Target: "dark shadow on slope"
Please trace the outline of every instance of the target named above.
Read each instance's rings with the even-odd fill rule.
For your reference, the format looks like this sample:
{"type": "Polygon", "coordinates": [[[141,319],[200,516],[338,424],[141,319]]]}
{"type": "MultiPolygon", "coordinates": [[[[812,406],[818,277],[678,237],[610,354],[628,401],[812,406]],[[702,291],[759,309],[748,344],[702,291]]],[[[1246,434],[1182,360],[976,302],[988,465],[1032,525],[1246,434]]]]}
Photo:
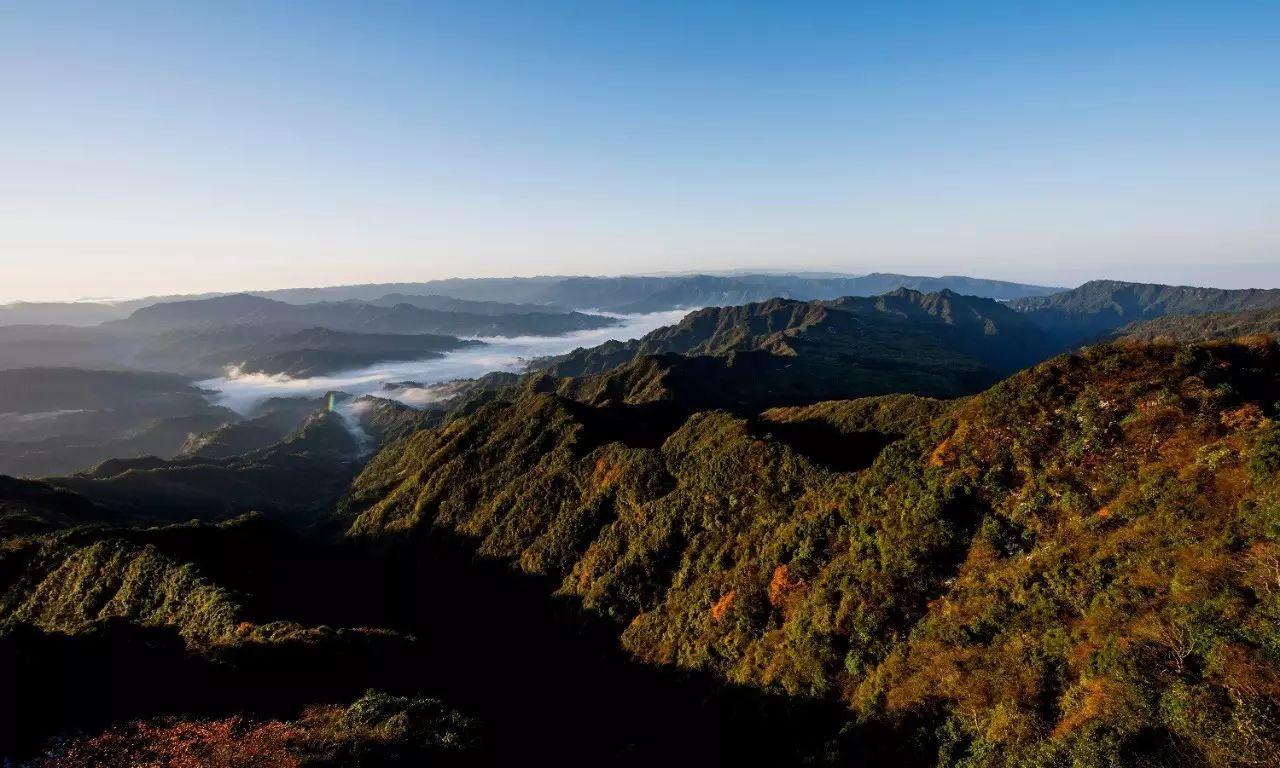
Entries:
{"type": "Polygon", "coordinates": [[[656,449],[683,424],[690,414],[689,410],[666,402],[638,404],[613,404],[602,406],[593,406],[570,400],[561,400],[565,407],[585,429],[575,448],[583,454],[603,445],[616,442],[635,448],[656,449]]]}
{"type": "Polygon", "coordinates": [[[843,432],[828,421],[820,419],[811,419],[793,422],[764,422],[753,418],[749,427],[753,437],[780,442],[811,461],[830,470],[844,472],[859,471],[869,467],[884,448],[902,436],[872,431],[849,433],[843,432]]]}
{"type": "Polygon", "coordinates": [[[292,718],[308,703],[351,701],[367,688],[435,697],[486,723],[491,740],[485,764],[618,765],[795,765],[811,760],[841,762],[832,749],[878,764],[925,764],[929,747],[914,755],[901,752],[911,738],[850,727],[849,713],[839,702],[798,699],[725,683],[710,674],[635,664],[618,645],[621,626],[581,610],[575,600],[549,597],[556,584],[474,555],[474,542],[440,530],[395,540],[333,543],[276,530],[250,533],[261,521],[221,538],[207,528],[171,529],[149,539],[164,551],[191,556],[211,579],[244,593],[249,621],[290,619],[311,625],[383,627],[414,636],[415,640],[362,634],[324,643],[248,644],[210,658],[190,656],[171,630],[148,630],[113,624],[93,636],[26,644],[42,657],[3,652],[5,662],[33,669],[13,697],[28,714],[21,723],[24,746],[69,727],[95,728],[108,720],[172,713],[223,716],[242,711],[265,717],[292,718]]]}

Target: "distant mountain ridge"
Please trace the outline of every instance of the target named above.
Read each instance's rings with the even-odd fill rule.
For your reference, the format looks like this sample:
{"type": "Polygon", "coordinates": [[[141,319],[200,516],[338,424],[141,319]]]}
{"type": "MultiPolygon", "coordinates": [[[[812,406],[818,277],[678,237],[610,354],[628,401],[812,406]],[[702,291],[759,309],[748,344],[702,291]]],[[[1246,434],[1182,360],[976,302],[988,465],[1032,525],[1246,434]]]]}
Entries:
{"type": "Polygon", "coordinates": [[[573,311],[569,309],[547,304],[501,302],[497,301],[481,301],[462,299],[441,295],[409,295],[401,293],[391,293],[369,302],[379,306],[394,306],[400,304],[407,304],[425,309],[489,316],[519,314],[566,314],[573,311]]]}
{"type": "Polygon", "coordinates": [[[384,306],[358,301],[328,302],[296,305],[248,294],[237,294],[212,298],[163,303],[137,309],[128,318],[111,323],[116,327],[157,331],[209,328],[236,325],[274,326],[299,329],[321,327],[337,331],[391,334],[439,334],[477,336],[536,335],[558,335],[573,331],[607,327],[618,322],[611,318],[577,312],[561,313],[536,312],[517,314],[475,314],[423,308],[407,303],[384,306]]]}
{"type": "Polygon", "coordinates": [[[406,282],[186,295],[158,296],[118,301],[87,302],[17,302],[0,305],[0,325],[42,324],[83,326],[123,319],[138,309],[163,304],[247,295],[293,304],[357,301],[386,305],[400,301],[425,308],[480,314],[563,312],[571,308],[631,312],[748,303],[778,296],[807,300],[852,295],[877,295],[902,286],[928,292],[944,289],[1001,300],[1048,294],[1063,289],[961,276],[928,277],[882,273],[859,275],[832,273],[753,273],[744,271],[731,274],[695,274],[609,277],[561,276],[495,278],[454,278],[420,282],[406,282]]]}
{"type": "Polygon", "coordinates": [[[874,296],[903,286],[929,293],[943,289],[1001,300],[1052,293],[1063,289],[1059,288],[961,276],[930,277],[884,273],[857,274],[769,272],[759,273],[744,271],[731,274],[632,275],[607,277],[593,276],[553,276],[498,278],[455,278],[413,283],[396,283],[251,292],[255,295],[292,302],[309,302],[353,299],[375,301],[389,294],[436,294],[462,300],[542,305],[625,312],[659,311],[668,309],[734,305],[778,297],[810,300],[851,295],[874,296]]]}
{"type": "Polygon", "coordinates": [[[1077,288],[1045,296],[1020,298],[1009,302],[1011,308],[1026,315],[1034,322],[1057,337],[1074,341],[1086,341],[1126,324],[1168,315],[1202,314],[1280,308],[1280,289],[1222,289],[1098,280],[1089,282],[1077,288]]]}
{"type": "Polygon", "coordinates": [[[1008,355],[1029,361],[1043,351],[1044,343],[1035,326],[997,301],[961,295],[948,290],[930,294],[903,288],[875,297],[847,297],[826,301],[802,301],[780,298],[740,306],[707,308],[689,314],[677,324],[656,330],[639,339],[622,342],[612,341],[595,348],[578,350],[548,362],[553,375],[577,375],[603,371],[642,355],[673,353],[687,355],[724,355],[734,351],[767,349],[783,354],[796,354],[789,345],[804,341],[831,341],[822,337],[844,334],[851,338],[872,333],[876,323],[886,324],[886,330],[901,330],[900,323],[924,323],[958,340],[964,334],[967,346],[980,345],[999,358],[1008,355]],[[997,350],[995,344],[984,344],[1003,333],[1002,342],[1020,344],[1019,348],[1005,351],[997,350]],[[1035,349],[1025,348],[1029,341],[1035,349]]]}
{"type": "Polygon", "coordinates": [[[679,308],[699,308],[709,306],[730,306],[776,298],[804,300],[832,299],[844,296],[873,296],[899,288],[931,292],[948,290],[999,300],[1050,293],[1053,288],[963,277],[924,277],[877,273],[863,276],[811,278],[788,275],[750,274],[735,276],[696,275],[675,277],[570,278],[540,291],[534,298],[570,306],[590,307],[619,312],[643,312],[679,308]]]}
{"type": "Polygon", "coordinates": [[[964,395],[1055,352],[1057,347],[1040,329],[999,302],[944,291],[930,295],[903,288],[878,297],[806,302],[780,298],[736,307],[709,308],[693,312],[677,324],[656,330],[639,339],[608,343],[535,363],[562,393],[594,403],[607,399],[635,402],[668,399],[714,402],[718,388],[724,388],[724,402],[740,402],[745,407],[763,407],[898,392],[944,396],[964,395]]]}

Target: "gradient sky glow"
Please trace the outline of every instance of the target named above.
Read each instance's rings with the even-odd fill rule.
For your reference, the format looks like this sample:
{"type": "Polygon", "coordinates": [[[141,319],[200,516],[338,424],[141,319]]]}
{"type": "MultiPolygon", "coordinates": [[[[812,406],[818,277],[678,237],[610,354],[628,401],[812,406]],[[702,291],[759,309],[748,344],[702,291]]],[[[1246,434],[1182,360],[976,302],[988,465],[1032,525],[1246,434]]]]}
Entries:
{"type": "Polygon", "coordinates": [[[1280,2],[869,3],[540,1],[348,2],[69,3],[0,1],[0,300],[117,296],[491,275],[631,272],[758,267],[969,274],[1062,285],[1100,277],[1241,287],[1280,287],[1280,2]]]}

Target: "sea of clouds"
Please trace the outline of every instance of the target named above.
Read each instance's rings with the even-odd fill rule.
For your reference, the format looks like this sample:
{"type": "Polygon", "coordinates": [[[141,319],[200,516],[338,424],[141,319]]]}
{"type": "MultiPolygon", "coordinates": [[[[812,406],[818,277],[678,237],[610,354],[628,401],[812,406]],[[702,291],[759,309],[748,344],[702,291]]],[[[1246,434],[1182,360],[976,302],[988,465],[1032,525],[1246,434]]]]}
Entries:
{"type": "Polygon", "coordinates": [[[484,345],[447,353],[443,356],[428,360],[384,363],[326,376],[295,378],[279,375],[245,374],[230,370],[226,376],[199,382],[200,386],[215,393],[219,403],[241,413],[248,413],[257,404],[271,397],[318,396],[330,391],[341,391],[357,396],[367,394],[393,398],[419,408],[446,396],[444,389],[431,386],[460,379],[473,378],[495,371],[520,372],[535,358],[562,354],[581,347],[592,347],[612,339],[625,340],[639,337],[658,328],[676,323],[690,310],[673,310],[655,313],[615,315],[621,322],[611,327],[581,331],[559,336],[488,337],[480,339],[484,345]],[[406,381],[416,382],[425,386],[386,390],[384,384],[406,381]]]}

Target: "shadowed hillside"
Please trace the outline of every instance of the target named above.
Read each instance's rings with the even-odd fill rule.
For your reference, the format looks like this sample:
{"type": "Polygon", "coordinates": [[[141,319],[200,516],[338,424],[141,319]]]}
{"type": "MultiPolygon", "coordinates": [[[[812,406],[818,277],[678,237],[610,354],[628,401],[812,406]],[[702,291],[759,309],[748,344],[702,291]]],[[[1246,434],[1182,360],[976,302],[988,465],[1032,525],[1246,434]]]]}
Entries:
{"type": "Polygon", "coordinates": [[[832,301],[800,302],[781,299],[738,307],[711,308],[692,313],[679,323],[627,342],[613,342],[539,362],[539,367],[557,382],[538,385],[587,402],[648,402],[665,399],[695,408],[727,407],[753,409],[831,399],[904,392],[937,396],[954,396],[975,392],[1014,370],[1048,356],[1055,348],[1039,329],[997,302],[949,293],[925,294],[902,289],[876,298],[847,297],[832,301]]]}
{"type": "Polygon", "coordinates": [[[1234,290],[1100,280],[1089,282],[1075,289],[1048,295],[1015,299],[1008,303],[1010,307],[1024,314],[1048,333],[1067,344],[1094,341],[1111,330],[1128,324],[1170,315],[1189,315],[1271,309],[1280,307],[1280,289],[1248,289],[1234,290]]]}

